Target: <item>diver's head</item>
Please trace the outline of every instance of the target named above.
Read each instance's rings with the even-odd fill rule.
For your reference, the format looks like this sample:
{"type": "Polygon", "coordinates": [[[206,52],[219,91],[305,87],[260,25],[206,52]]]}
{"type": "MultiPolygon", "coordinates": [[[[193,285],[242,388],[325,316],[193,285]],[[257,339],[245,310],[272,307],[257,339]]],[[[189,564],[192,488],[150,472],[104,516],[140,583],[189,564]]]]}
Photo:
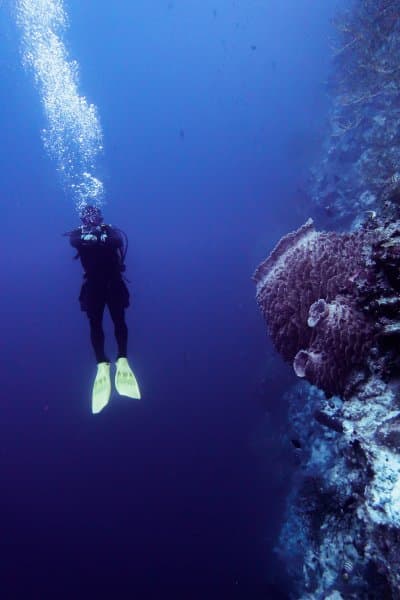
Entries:
{"type": "Polygon", "coordinates": [[[103,221],[103,216],[101,210],[96,206],[89,205],[85,205],[80,212],[80,218],[84,226],[89,227],[93,227],[101,225],[103,221]]]}

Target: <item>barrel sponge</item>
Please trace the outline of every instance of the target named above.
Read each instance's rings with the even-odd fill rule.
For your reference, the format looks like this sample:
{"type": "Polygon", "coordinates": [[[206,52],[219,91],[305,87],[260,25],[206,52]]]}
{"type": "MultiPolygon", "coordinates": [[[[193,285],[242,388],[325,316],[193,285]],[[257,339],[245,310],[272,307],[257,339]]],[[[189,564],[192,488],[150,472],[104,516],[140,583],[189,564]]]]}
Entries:
{"type": "Polygon", "coordinates": [[[267,323],[267,327],[276,348],[288,362],[292,362],[297,376],[305,378],[325,391],[327,395],[342,394],[351,371],[365,362],[374,337],[373,327],[358,305],[357,277],[367,269],[367,258],[370,247],[364,231],[351,233],[317,232],[310,218],[301,228],[283,237],[267,259],[260,264],[253,276],[257,286],[257,302],[267,323]]]}

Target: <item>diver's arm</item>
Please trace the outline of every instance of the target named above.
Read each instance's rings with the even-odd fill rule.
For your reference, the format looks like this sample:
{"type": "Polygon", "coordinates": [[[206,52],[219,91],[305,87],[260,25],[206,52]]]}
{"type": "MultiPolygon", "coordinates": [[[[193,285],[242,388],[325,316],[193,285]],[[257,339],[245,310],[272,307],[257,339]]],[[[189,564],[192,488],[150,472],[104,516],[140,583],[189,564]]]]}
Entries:
{"type": "Polygon", "coordinates": [[[81,231],[80,229],[76,229],[69,233],[70,242],[71,246],[72,246],[77,249],[79,249],[80,245],[82,244],[81,235],[81,231]]]}
{"type": "Polygon", "coordinates": [[[98,243],[99,239],[97,235],[93,233],[84,231],[80,228],[73,230],[70,234],[70,241],[71,245],[79,251],[80,247],[85,246],[90,246],[98,243]]]}
{"type": "Polygon", "coordinates": [[[69,233],[70,243],[72,246],[78,250],[81,246],[85,246],[99,244],[105,245],[117,250],[123,251],[123,239],[119,231],[108,225],[104,225],[100,230],[85,231],[80,228],[76,229],[69,233]]]}
{"type": "Polygon", "coordinates": [[[122,249],[123,247],[123,240],[121,235],[118,230],[107,224],[106,228],[107,240],[107,244],[114,248],[118,249],[122,249]]]}
{"type": "Polygon", "coordinates": [[[109,225],[106,226],[107,239],[107,243],[117,254],[121,272],[123,272],[127,269],[124,263],[125,254],[124,249],[124,241],[120,230],[116,229],[109,225]]]}

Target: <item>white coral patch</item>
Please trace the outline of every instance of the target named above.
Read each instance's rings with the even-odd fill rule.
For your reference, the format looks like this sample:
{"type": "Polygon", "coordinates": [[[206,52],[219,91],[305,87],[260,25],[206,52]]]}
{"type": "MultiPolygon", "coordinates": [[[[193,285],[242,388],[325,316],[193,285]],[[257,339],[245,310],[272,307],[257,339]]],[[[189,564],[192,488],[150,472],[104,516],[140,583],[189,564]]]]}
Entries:
{"type": "Polygon", "coordinates": [[[391,509],[393,518],[396,522],[400,523],[400,471],[399,471],[396,482],[394,486],[392,491],[391,502],[391,509]]]}

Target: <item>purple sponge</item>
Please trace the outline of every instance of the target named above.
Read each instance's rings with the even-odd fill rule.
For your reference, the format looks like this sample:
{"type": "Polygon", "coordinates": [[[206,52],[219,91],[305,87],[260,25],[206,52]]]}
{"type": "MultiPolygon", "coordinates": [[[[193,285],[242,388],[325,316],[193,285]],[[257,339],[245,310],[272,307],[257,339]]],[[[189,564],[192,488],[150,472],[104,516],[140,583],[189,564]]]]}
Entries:
{"type": "Polygon", "coordinates": [[[269,256],[257,269],[253,277],[257,284],[257,301],[267,323],[267,327],[275,346],[287,361],[293,362],[295,373],[300,377],[304,377],[325,391],[328,396],[345,393],[346,383],[353,370],[363,365],[374,340],[374,327],[358,305],[359,288],[356,284],[358,277],[366,271],[366,257],[371,249],[365,231],[344,234],[329,232],[316,232],[311,218],[298,230],[283,237],[269,256]]]}

